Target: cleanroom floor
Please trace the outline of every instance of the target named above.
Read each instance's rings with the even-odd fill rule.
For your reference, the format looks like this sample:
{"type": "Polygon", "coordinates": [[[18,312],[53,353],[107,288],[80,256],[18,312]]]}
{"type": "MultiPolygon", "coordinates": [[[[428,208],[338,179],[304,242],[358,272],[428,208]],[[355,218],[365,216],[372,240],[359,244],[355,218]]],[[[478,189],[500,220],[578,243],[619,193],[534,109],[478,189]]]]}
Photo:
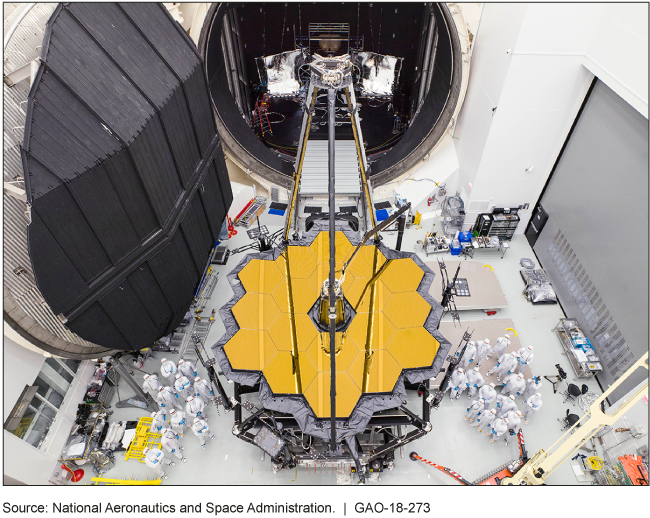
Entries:
{"type": "MultiPolygon", "coordinates": [[[[455,480],[423,463],[409,461],[408,454],[412,451],[429,460],[458,472],[471,482],[519,456],[516,438],[506,447],[502,438],[491,444],[488,438],[463,420],[468,401],[465,396],[452,402],[447,395],[438,409],[431,412],[432,432],[405,447],[405,459],[396,453],[395,470],[384,472],[374,484],[421,484],[458,485],[455,480]]],[[[188,429],[181,441],[187,461],[165,469],[170,478],[162,484],[278,484],[337,484],[336,470],[302,468],[273,474],[268,457],[262,460],[262,451],[232,436],[233,416],[209,407],[209,425],[218,440],[208,441],[206,450],[201,449],[197,438],[188,429]]],[[[475,254],[474,260],[492,266],[507,301],[507,306],[491,317],[481,310],[461,311],[461,327],[473,330],[472,321],[506,319],[512,320],[522,346],[533,345],[535,358],[531,371],[536,375],[557,375],[555,364],[560,363],[569,375],[568,381],[573,382],[574,374],[553,329],[564,315],[559,305],[532,305],[521,296],[524,285],[519,273],[519,260],[525,256],[537,261],[524,236],[515,235],[503,260],[499,254],[487,252],[475,254]]],[[[553,394],[552,385],[543,379],[543,407],[524,429],[526,447],[530,456],[541,449],[547,449],[563,434],[559,420],[569,407],[573,413],[583,414],[578,405],[564,404],[561,393],[567,386],[563,383],[557,394],[553,394]]],[[[106,478],[150,479],[155,477],[153,470],[135,460],[125,461],[122,453],[117,453],[115,467],[105,474],[106,478]]],[[[221,273],[218,284],[204,314],[220,308],[231,298],[233,293],[225,276],[245,255],[239,254],[229,258],[227,265],[214,267],[221,273]]],[[[546,483],[553,485],[578,484],[568,460],[550,476],[546,483]]],[[[156,353],[156,358],[147,362],[140,371],[135,370],[134,378],[141,384],[144,372],[159,372],[161,355],[178,362],[178,355],[156,353]]],[[[404,234],[402,251],[413,251],[416,241],[424,238],[426,229],[408,228],[404,234]]],[[[135,420],[147,414],[136,408],[118,409],[113,405],[111,420],[135,420]]],[[[221,337],[225,330],[221,320],[217,318],[206,340],[207,350],[221,337]]],[[[285,218],[264,213],[260,221],[272,232],[283,224],[285,218]]],[[[245,229],[237,226],[238,232],[228,243],[230,250],[249,242],[245,229]]],[[[416,393],[408,392],[409,408],[421,412],[421,402],[416,393]]],[[[124,400],[134,392],[123,381],[119,386],[120,399],[124,400]]],[[[396,233],[384,233],[384,243],[391,248],[396,242],[396,233]]],[[[596,381],[592,379],[586,382],[592,392],[601,393],[596,381]]],[[[86,477],[81,483],[90,483],[92,469],[86,469],[86,477]]],[[[425,260],[436,260],[432,256],[426,258],[424,252],[416,252],[425,260]]],[[[198,365],[199,375],[207,377],[202,365],[198,365]]],[[[448,261],[452,259],[449,253],[437,254],[448,261]]],[[[224,383],[227,393],[232,395],[232,385],[224,383]]],[[[452,342],[452,352],[457,348],[457,343],[452,342]]],[[[433,283],[441,283],[438,274],[433,283]]],[[[486,380],[496,381],[494,375],[486,380]]],[[[245,395],[255,402],[254,396],[245,395]]]]}

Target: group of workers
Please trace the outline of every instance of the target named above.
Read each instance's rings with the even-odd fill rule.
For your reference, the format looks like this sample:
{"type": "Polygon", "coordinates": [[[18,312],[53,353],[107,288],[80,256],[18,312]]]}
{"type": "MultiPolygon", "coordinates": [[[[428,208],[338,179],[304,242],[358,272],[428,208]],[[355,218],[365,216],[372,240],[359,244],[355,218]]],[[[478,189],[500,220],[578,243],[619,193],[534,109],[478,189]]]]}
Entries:
{"type": "Polygon", "coordinates": [[[506,353],[505,349],[510,345],[509,334],[498,338],[495,345],[491,348],[489,338],[476,342],[470,341],[467,345],[457,368],[450,377],[448,387],[451,399],[458,399],[464,391],[468,390],[467,398],[470,399],[478,393],[478,398],[471,402],[466,412],[465,420],[469,420],[470,426],[478,426],[479,432],[487,431],[486,435],[490,437],[490,443],[505,434],[505,446],[509,444],[512,437],[518,434],[522,420],[528,425],[534,414],[543,406],[539,390],[541,386],[541,376],[536,376],[527,380],[524,376],[525,368],[534,362],[533,346],[523,347],[516,352],[506,353]],[[481,364],[493,355],[498,358],[497,364],[485,374],[486,378],[496,374],[496,380],[501,389],[498,395],[496,391],[497,383],[486,383],[480,369],[481,364]],[[516,402],[517,395],[523,398],[523,412],[518,409],[516,402]],[[496,402],[496,407],[490,409],[491,402],[496,402]]]}
{"type": "MultiPolygon", "coordinates": [[[[206,438],[217,439],[209,429],[206,408],[215,398],[210,382],[199,377],[195,365],[190,361],[181,359],[177,365],[164,357],[161,361],[161,374],[169,381],[169,386],[162,386],[156,374],[145,374],[142,389],[155,399],[159,407],[157,412],[152,413],[151,432],[162,434],[161,441],[162,448],[183,462],[187,461],[182,452],[186,449],[179,444],[179,439],[183,438],[185,429],[189,428],[198,439],[203,449],[206,449],[206,438]],[[185,408],[180,402],[185,401],[185,408]]],[[[168,478],[163,469],[164,465],[174,466],[175,462],[166,456],[161,448],[144,448],[145,464],[153,469],[163,480],[168,478]]]]}

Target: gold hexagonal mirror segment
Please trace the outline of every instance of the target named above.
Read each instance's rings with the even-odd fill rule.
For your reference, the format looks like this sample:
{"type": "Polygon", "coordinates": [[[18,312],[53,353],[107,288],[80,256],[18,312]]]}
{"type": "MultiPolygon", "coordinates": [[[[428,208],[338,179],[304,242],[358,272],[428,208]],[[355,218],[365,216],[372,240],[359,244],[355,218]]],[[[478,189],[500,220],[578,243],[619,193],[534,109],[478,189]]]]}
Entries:
{"type": "MultiPolygon", "coordinates": [[[[241,329],[226,343],[224,350],[234,369],[261,371],[275,394],[303,394],[318,418],[330,418],[330,367],[329,334],[319,331],[307,313],[317,301],[322,284],[329,276],[329,234],[321,231],[309,246],[290,245],[275,261],[252,259],[238,274],[246,293],[231,309],[241,329]]],[[[336,333],[336,417],[348,417],[363,393],[386,393],[392,391],[403,369],[425,368],[431,365],[440,344],[423,326],[432,308],[417,291],[425,272],[411,258],[387,259],[377,246],[368,245],[361,248],[349,266],[342,287],[343,295],[357,313],[346,331],[336,333]]],[[[336,260],[337,274],[354,249],[345,233],[336,231],[336,260]]]]}

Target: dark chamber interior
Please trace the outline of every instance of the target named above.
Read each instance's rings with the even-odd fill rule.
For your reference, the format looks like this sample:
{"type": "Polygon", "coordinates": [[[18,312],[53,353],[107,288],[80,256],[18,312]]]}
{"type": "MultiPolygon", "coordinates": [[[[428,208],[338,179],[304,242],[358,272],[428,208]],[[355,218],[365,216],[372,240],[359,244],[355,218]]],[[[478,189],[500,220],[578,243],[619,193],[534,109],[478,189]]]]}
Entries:
{"type": "MultiPolygon", "coordinates": [[[[241,34],[244,45],[244,60],[250,87],[250,102],[254,104],[264,90],[253,58],[293,50],[295,37],[307,35],[309,22],[332,23],[348,23],[350,27],[350,36],[354,38],[363,37],[363,50],[404,58],[403,67],[392,102],[362,100],[361,122],[364,139],[368,144],[368,152],[384,149],[399,138],[401,134],[392,134],[396,114],[407,121],[410,111],[410,103],[418,51],[416,38],[405,36],[420,31],[425,10],[422,4],[404,3],[399,5],[391,4],[352,4],[328,3],[318,4],[253,3],[242,5],[239,9],[241,34]]],[[[271,112],[283,115],[286,120],[282,123],[273,123],[273,134],[265,139],[269,146],[295,153],[302,119],[302,111],[296,102],[274,98],[271,102],[271,112]]],[[[318,129],[310,133],[310,139],[327,139],[327,126],[319,124],[318,129]]],[[[337,138],[353,139],[350,124],[337,128],[337,138]]],[[[316,123],[327,121],[324,109],[317,109],[316,123]]],[[[344,43],[335,55],[343,54],[346,49],[344,43]]],[[[320,97],[318,106],[325,107],[324,97],[320,97]]],[[[260,136],[259,126],[255,126],[256,133],[260,136]]]]}
{"type": "MultiPolygon", "coordinates": [[[[393,168],[417,148],[439,123],[447,127],[456,104],[460,84],[460,47],[451,16],[445,5],[432,3],[231,3],[214,5],[208,13],[198,48],[204,58],[210,91],[217,114],[235,142],[225,139],[228,148],[240,148],[255,159],[242,161],[253,168],[262,164],[267,167],[254,168],[262,175],[269,170],[291,176],[302,124],[303,106],[293,98],[270,97],[268,109],[269,131],[264,129],[255,113],[256,103],[261,102],[268,88],[258,72],[256,58],[294,50],[301,46],[309,48],[308,54],[327,52],[312,41],[310,46],[310,24],[347,24],[350,44],[343,42],[333,55],[359,50],[403,58],[398,82],[394,86],[391,98],[364,98],[359,96],[361,125],[367,156],[372,165],[369,173],[371,177],[393,168]]],[[[321,92],[312,121],[310,139],[327,139],[325,92],[321,92]]],[[[336,128],[336,139],[353,139],[351,125],[343,123],[336,128]]],[[[405,161],[398,174],[408,165],[405,161]]]]}

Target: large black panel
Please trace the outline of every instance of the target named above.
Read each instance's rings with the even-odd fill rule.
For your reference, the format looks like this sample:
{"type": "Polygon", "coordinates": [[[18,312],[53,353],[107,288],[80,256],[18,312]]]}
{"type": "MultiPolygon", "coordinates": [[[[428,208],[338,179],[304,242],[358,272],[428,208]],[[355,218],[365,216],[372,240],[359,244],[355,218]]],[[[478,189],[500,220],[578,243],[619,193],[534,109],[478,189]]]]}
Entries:
{"type": "Polygon", "coordinates": [[[175,26],[176,31],[170,30],[170,22],[175,24],[166,9],[160,3],[153,9],[151,4],[133,2],[117,4],[130,19],[134,25],[161,57],[179,79],[184,82],[195,71],[198,53],[194,45],[179,24],[175,26]]]}
{"type": "Polygon", "coordinates": [[[181,232],[177,232],[166,248],[150,259],[148,263],[152,270],[166,298],[170,304],[175,314],[191,302],[198,276],[202,275],[203,271],[199,271],[194,264],[181,232]]]}
{"type": "Polygon", "coordinates": [[[211,105],[209,99],[203,71],[197,68],[184,85],[186,93],[191,116],[194,122],[200,147],[201,155],[205,152],[209,145],[211,137],[216,131],[216,127],[213,118],[211,105]]]}
{"type": "Polygon", "coordinates": [[[220,187],[219,192],[222,194],[225,207],[229,208],[233,200],[232,189],[227,187],[230,183],[224,156],[222,153],[215,156],[212,168],[216,175],[217,175],[220,187]]]}
{"type": "Polygon", "coordinates": [[[164,126],[168,132],[173,132],[174,136],[170,141],[174,159],[180,174],[181,180],[184,187],[188,185],[196,164],[200,158],[196,137],[189,112],[183,89],[177,89],[161,112],[162,121],[164,126]]]}
{"type": "Polygon", "coordinates": [[[127,278],[134,292],[141,301],[148,301],[143,306],[148,313],[151,320],[158,330],[169,323],[173,314],[172,310],[151,269],[147,263],[143,263],[130,274],[127,278]]]}
{"type": "Polygon", "coordinates": [[[153,104],[156,108],[160,109],[166,104],[170,90],[174,90],[179,86],[179,82],[173,73],[159,56],[154,48],[148,45],[144,36],[133,30],[133,25],[117,4],[107,3],[102,10],[95,9],[90,3],[70,4],[69,13],[85,26],[91,26],[95,29],[92,35],[94,41],[101,47],[107,50],[114,61],[153,104]]]}
{"type": "Polygon", "coordinates": [[[74,303],[75,293],[81,292],[88,287],[83,278],[68,257],[59,243],[52,235],[39,216],[37,212],[32,212],[32,221],[28,228],[28,246],[33,270],[36,274],[36,265],[38,265],[38,274],[35,279],[38,287],[42,294],[51,293],[57,293],[57,298],[46,298],[54,314],[59,314],[74,303]]]}
{"type": "Polygon", "coordinates": [[[143,240],[154,232],[159,226],[156,216],[146,191],[129,153],[117,153],[101,165],[106,168],[113,186],[119,197],[132,225],[137,233],[139,241],[143,240]]]}
{"type": "Polygon", "coordinates": [[[87,335],[96,335],[99,328],[104,335],[102,345],[116,349],[127,350],[133,349],[132,347],[116,325],[99,303],[95,302],[81,315],[74,321],[74,327],[70,326],[74,332],[83,337],[87,335]]]}
{"type": "Polygon", "coordinates": [[[149,122],[130,148],[131,154],[136,167],[140,173],[143,183],[151,198],[152,203],[159,219],[164,222],[170,215],[177,198],[181,191],[181,185],[178,173],[170,149],[166,142],[166,136],[158,115],[155,115],[149,122]]]}
{"type": "Polygon", "coordinates": [[[104,249],[80,208],[73,198],[65,185],[52,190],[47,194],[33,201],[32,211],[38,214],[42,220],[48,227],[53,236],[62,247],[70,260],[86,282],[90,282],[110,265],[110,261],[104,249]]]}
{"type": "Polygon", "coordinates": [[[42,62],[30,92],[23,155],[27,191],[32,208],[32,222],[28,230],[30,257],[39,290],[54,312],[67,318],[67,327],[85,339],[114,349],[142,349],[177,326],[188,308],[232,198],[223,152],[217,135],[200,58],[190,39],[161,4],[71,4],[60,4],[49,21],[43,45],[42,62]]]}
{"type": "Polygon", "coordinates": [[[82,101],[93,109],[102,121],[110,122],[109,127],[124,141],[129,141],[138,134],[143,122],[154,113],[154,107],[149,104],[141,92],[121,71],[108,55],[96,44],[88,33],[96,33],[97,29],[92,26],[80,26],[67,12],[67,7],[56,11],[51,20],[52,24],[47,29],[52,29],[49,44],[45,50],[46,69],[54,74],[82,101]]]}
{"type": "Polygon", "coordinates": [[[137,348],[138,344],[152,342],[158,338],[157,334],[157,330],[150,318],[148,313],[127,280],[125,280],[99,301],[100,304],[108,316],[116,325],[132,347],[137,348]]]}
{"type": "Polygon", "coordinates": [[[209,257],[206,251],[206,244],[212,244],[212,237],[202,202],[199,196],[195,196],[190,205],[187,215],[181,224],[182,229],[198,270],[202,271],[206,264],[209,257]]]}
{"type": "Polygon", "coordinates": [[[40,160],[58,177],[70,180],[75,179],[75,173],[94,166],[99,158],[115,153],[122,147],[118,138],[102,126],[102,121],[53,74],[44,68],[37,94],[39,106],[32,116],[29,146],[31,155],[40,160]]]}
{"type": "Polygon", "coordinates": [[[230,206],[232,202],[232,194],[225,199],[220,195],[226,195],[227,193],[221,191],[219,179],[213,164],[208,167],[208,173],[204,176],[203,189],[199,190],[208,219],[214,240],[215,242],[220,231],[221,223],[225,217],[225,208],[230,206]]]}
{"type": "Polygon", "coordinates": [[[113,264],[130,251],[138,246],[139,239],[117,194],[113,188],[109,177],[104,166],[99,166],[81,176],[75,181],[70,183],[70,189],[78,201],[78,208],[88,219],[89,223],[95,231],[98,238],[103,245],[113,264]]]}

